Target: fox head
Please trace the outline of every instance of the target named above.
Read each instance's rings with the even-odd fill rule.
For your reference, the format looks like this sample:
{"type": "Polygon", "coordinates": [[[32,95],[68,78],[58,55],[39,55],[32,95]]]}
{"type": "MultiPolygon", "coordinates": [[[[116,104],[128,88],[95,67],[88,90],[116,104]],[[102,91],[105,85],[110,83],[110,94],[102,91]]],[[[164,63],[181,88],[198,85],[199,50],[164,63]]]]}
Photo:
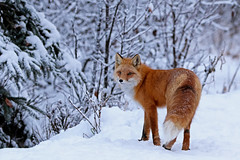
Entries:
{"type": "Polygon", "coordinates": [[[136,55],[132,58],[124,58],[120,55],[117,52],[115,59],[115,70],[114,75],[115,79],[118,83],[120,85],[121,89],[128,92],[128,91],[133,90],[134,87],[140,82],[141,78],[140,72],[139,71],[141,64],[141,60],[139,55],[138,54],[136,55]]]}

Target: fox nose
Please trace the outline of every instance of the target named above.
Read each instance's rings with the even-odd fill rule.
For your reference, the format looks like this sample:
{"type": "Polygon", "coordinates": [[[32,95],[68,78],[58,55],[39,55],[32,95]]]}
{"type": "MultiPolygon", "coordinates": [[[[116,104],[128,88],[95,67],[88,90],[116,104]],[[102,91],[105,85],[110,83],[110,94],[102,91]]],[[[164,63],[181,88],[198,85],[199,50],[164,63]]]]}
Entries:
{"type": "Polygon", "coordinates": [[[124,81],[121,79],[119,79],[119,82],[122,83],[124,81]]]}

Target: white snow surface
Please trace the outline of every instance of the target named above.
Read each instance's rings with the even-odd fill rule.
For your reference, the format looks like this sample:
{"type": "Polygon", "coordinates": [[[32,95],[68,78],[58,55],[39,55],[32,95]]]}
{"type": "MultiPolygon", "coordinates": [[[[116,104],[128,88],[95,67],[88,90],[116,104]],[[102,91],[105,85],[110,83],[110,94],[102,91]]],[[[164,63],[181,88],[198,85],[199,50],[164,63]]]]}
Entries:
{"type": "MultiPolygon", "coordinates": [[[[178,138],[171,151],[166,150],[162,147],[153,145],[152,140],[139,142],[138,140],[141,136],[144,115],[142,108],[124,111],[116,107],[114,108],[105,108],[102,110],[101,129],[101,133],[90,138],[83,138],[84,133],[90,136],[90,126],[85,120],[77,126],[59,134],[44,142],[32,148],[24,149],[14,149],[6,148],[0,150],[0,159],[7,160],[67,160],[74,160],[78,159],[89,160],[126,160],[130,159],[147,160],[145,159],[153,160],[157,159],[166,160],[184,159],[185,160],[240,160],[240,141],[239,137],[240,133],[240,100],[240,90],[225,94],[221,94],[203,95],[192,124],[191,131],[191,142],[190,146],[191,150],[187,151],[182,151],[181,148],[183,135],[181,131],[178,138]]],[[[162,126],[166,113],[166,109],[158,109],[159,121],[159,130],[162,143],[164,140],[162,126]]]]}

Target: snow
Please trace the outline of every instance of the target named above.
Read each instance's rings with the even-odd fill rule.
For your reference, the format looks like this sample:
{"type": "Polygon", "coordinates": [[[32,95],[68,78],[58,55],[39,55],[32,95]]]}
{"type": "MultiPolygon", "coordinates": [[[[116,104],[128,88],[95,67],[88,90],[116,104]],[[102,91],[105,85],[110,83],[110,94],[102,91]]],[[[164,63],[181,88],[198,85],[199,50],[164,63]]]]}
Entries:
{"type": "Polygon", "coordinates": [[[148,7],[150,12],[152,12],[154,9],[153,3],[149,3],[148,7]]]}
{"type": "Polygon", "coordinates": [[[68,62],[65,67],[67,70],[71,70],[75,72],[81,72],[82,66],[81,61],[80,63],[77,59],[73,58],[74,57],[69,54],[63,54],[63,58],[65,61],[63,62],[68,62]]]}
{"type": "Polygon", "coordinates": [[[43,28],[44,29],[43,32],[45,35],[45,36],[49,37],[46,41],[45,47],[47,48],[48,47],[55,43],[59,43],[58,42],[61,36],[60,35],[60,34],[56,28],[56,26],[54,26],[51,22],[46,19],[45,20],[45,16],[44,13],[40,13],[38,14],[40,19],[41,19],[40,24],[41,22],[41,25],[43,28]]]}
{"type": "MultiPolygon", "coordinates": [[[[239,112],[240,101],[238,100],[240,95],[240,90],[238,90],[225,94],[205,94],[203,95],[192,124],[191,131],[191,142],[190,146],[191,150],[187,151],[181,151],[182,139],[182,131],[180,134],[176,142],[171,151],[166,150],[162,147],[154,146],[151,139],[145,142],[137,140],[141,137],[144,116],[142,108],[134,108],[136,109],[124,111],[116,107],[110,108],[103,108],[101,123],[102,126],[100,134],[94,136],[90,138],[85,138],[91,134],[90,125],[85,121],[83,121],[77,126],[59,134],[44,142],[32,148],[24,149],[14,149],[6,148],[0,150],[0,158],[6,160],[43,160],[57,160],[66,159],[71,160],[75,159],[100,160],[119,160],[135,159],[142,160],[150,159],[173,160],[177,159],[192,160],[192,159],[199,160],[224,160],[228,159],[235,160],[240,160],[240,154],[239,150],[240,142],[239,138],[240,132],[239,122],[240,123],[239,112]]],[[[166,109],[158,109],[159,119],[159,129],[162,142],[164,141],[162,126],[164,118],[166,114],[166,109]]]]}

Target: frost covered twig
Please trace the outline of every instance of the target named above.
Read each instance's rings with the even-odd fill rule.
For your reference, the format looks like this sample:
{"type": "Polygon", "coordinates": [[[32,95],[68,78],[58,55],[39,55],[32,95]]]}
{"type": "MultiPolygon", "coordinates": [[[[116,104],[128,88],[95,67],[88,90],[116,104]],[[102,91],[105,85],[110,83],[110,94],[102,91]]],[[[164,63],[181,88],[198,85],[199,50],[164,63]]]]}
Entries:
{"type": "Polygon", "coordinates": [[[238,72],[240,68],[240,62],[235,72],[229,85],[228,92],[230,92],[232,85],[235,79],[238,72]]]}
{"type": "Polygon", "coordinates": [[[75,109],[82,115],[85,120],[87,120],[87,121],[92,127],[95,133],[96,132],[98,135],[99,131],[96,127],[97,126],[94,126],[87,116],[77,107],[76,107],[70,99],[70,98],[69,96],[68,100],[75,109]]]}
{"type": "Polygon", "coordinates": [[[209,62],[210,60],[209,65],[210,66],[205,66],[205,74],[206,72],[205,77],[202,84],[202,87],[203,89],[206,84],[206,82],[208,78],[208,77],[211,73],[215,72],[216,68],[215,70],[216,66],[220,60],[222,60],[223,55],[223,51],[218,57],[215,56],[213,60],[209,57],[209,62]]]}

